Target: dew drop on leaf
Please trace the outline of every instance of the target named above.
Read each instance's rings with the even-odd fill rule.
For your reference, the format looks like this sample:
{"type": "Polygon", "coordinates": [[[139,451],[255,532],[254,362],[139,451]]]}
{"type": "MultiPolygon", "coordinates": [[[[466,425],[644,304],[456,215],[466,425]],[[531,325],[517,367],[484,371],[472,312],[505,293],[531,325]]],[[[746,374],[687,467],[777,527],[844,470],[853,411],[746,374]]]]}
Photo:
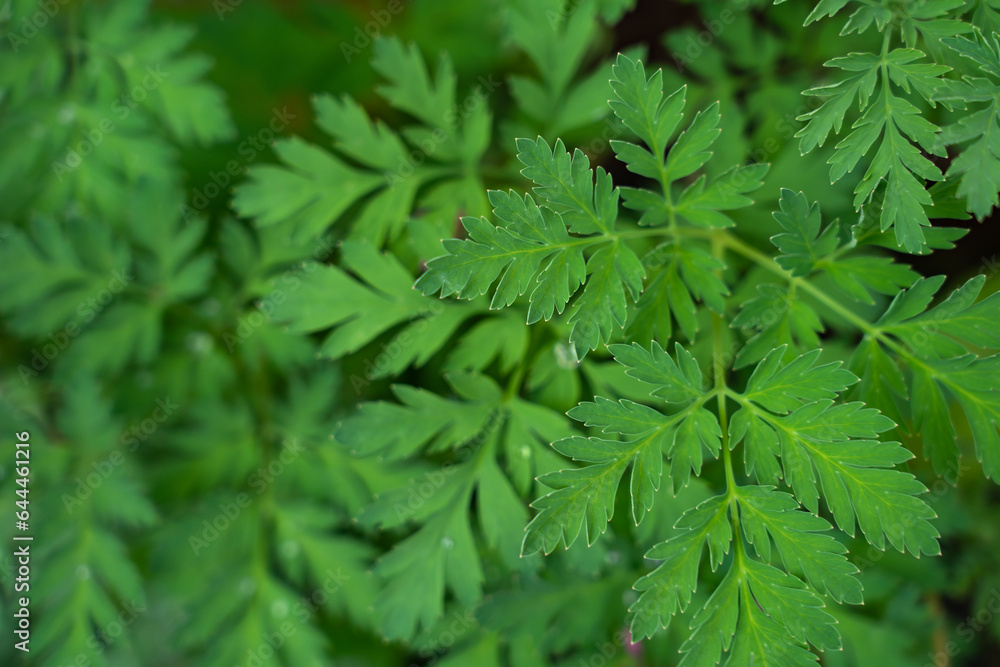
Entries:
{"type": "Polygon", "coordinates": [[[205,315],[210,317],[216,315],[221,312],[221,303],[219,299],[210,297],[205,299],[201,304],[200,310],[205,315]]]}
{"type": "Polygon", "coordinates": [[[214,340],[211,335],[201,331],[196,331],[191,333],[187,336],[186,343],[187,348],[194,354],[203,355],[209,353],[214,346],[214,340]]]}
{"type": "Polygon", "coordinates": [[[241,579],[239,586],[239,592],[244,596],[248,597],[253,594],[257,587],[256,583],[252,577],[247,576],[241,579]]]}
{"type": "Polygon", "coordinates": [[[294,540],[287,540],[282,543],[281,548],[282,554],[287,558],[294,558],[300,553],[300,545],[294,540]]]}
{"type": "Polygon", "coordinates": [[[71,104],[67,104],[60,108],[58,115],[58,123],[65,125],[69,125],[76,117],[76,108],[71,104]]]}
{"type": "Polygon", "coordinates": [[[285,618],[288,614],[289,608],[287,602],[283,600],[277,600],[272,603],[270,610],[273,617],[279,620],[285,618]]]}
{"type": "Polygon", "coordinates": [[[568,370],[576,368],[579,362],[574,347],[568,343],[560,342],[555,345],[553,349],[559,367],[568,370]]]}

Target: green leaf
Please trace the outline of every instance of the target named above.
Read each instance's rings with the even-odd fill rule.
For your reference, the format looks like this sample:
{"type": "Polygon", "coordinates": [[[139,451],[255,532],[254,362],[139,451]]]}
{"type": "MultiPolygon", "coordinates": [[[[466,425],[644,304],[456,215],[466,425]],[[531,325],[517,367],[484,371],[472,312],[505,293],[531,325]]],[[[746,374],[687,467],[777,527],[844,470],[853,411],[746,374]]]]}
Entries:
{"type": "Polygon", "coordinates": [[[919,276],[907,266],[893,262],[889,257],[865,255],[845,258],[839,258],[835,261],[820,261],[819,266],[834,284],[855,300],[871,305],[875,303],[871,293],[895,296],[901,288],[911,285],[919,276]]]}
{"type": "Polygon", "coordinates": [[[714,103],[705,109],[698,112],[687,129],[681,133],[669,151],[665,165],[666,178],[672,181],[688,176],[703,166],[712,155],[708,150],[722,131],[718,126],[721,117],[718,103],[714,103]]]}
{"type": "Polygon", "coordinates": [[[747,384],[744,394],[745,398],[759,404],[772,412],[786,413],[806,403],[824,399],[831,399],[859,379],[841,366],[840,362],[815,365],[822,351],[814,350],[798,357],[787,364],[782,364],[782,349],[771,353],[756,367],[747,384]]]}
{"type": "Polygon", "coordinates": [[[604,531],[613,514],[615,498],[620,480],[628,464],[638,457],[642,460],[633,470],[633,477],[640,477],[634,484],[639,492],[632,511],[639,517],[637,504],[651,493],[646,487],[659,482],[659,472],[656,468],[662,446],[664,426],[628,442],[619,442],[594,438],[573,437],[553,443],[553,447],[563,455],[592,464],[582,468],[570,469],[549,473],[539,478],[540,482],[553,490],[531,504],[538,512],[527,527],[521,552],[524,556],[540,551],[548,555],[562,544],[568,549],[583,532],[588,546],[592,546],[604,531]],[[644,454],[648,449],[656,454],[644,454]]]}
{"type": "Polygon", "coordinates": [[[821,402],[803,407],[783,420],[779,428],[785,477],[798,499],[815,513],[817,509],[814,470],[822,485],[824,497],[840,528],[849,534],[854,534],[854,516],[868,541],[879,548],[884,548],[885,538],[899,551],[907,550],[914,554],[936,555],[941,552],[937,542],[938,533],[927,520],[937,517],[928,505],[915,497],[927,489],[911,475],[892,469],[913,456],[898,444],[848,439],[871,437],[873,430],[885,430],[891,426],[889,419],[870,427],[861,419],[876,422],[874,409],[858,410],[855,403],[833,408],[821,402]]]}
{"type": "Polygon", "coordinates": [[[480,400],[449,400],[430,392],[404,385],[393,385],[393,392],[401,403],[380,401],[362,404],[355,413],[338,427],[334,437],[348,447],[352,454],[360,456],[380,454],[391,460],[409,457],[425,447],[432,452],[455,449],[472,439],[490,423],[492,409],[499,405],[500,390],[487,376],[469,376],[482,386],[486,397],[480,400]]]}
{"type": "Polygon", "coordinates": [[[609,340],[614,330],[624,328],[626,321],[626,290],[634,301],[638,300],[643,288],[644,269],[637,255],[623,243],[617,241],[597,250],[587,261],[588,280],[581,296],[574,302],[568,320],[573,326],[570,337],[575,347],[578,358],[583,358],[587,351],[595,349],[603,342],[609,340]]]}
{"type": "Polygon", "coordinates": [[[754,203],[745,195],[762,187],[769,165],[759,164],[735,166],[710,182],[704,174],[680,192],[674,192],[675,183],[699,170],[713,154],[709,150],[721,132],[719,106],[716,102],[698,113],[668,149],[667,145],[683,116],[687,87],[681,87],[664,99],[661,69],[647,78],[643,64],[619,53],[613,72],[612,86],[616,98],[608,102],[624,125],[645,143],[645,147],[622,140],[611,140],[609,144],[630,171],[658,182],[662,193],[636,188],[622,188],[625,206],[641,212],[639,225],[675,224],[679,219],[704,228],[726,228],[735,224],[730,216],[722,212],[746,207],[754,203]]]}
{"type": "Polygon", "coordinates": [[[967,209],[980,220],[984,219],[997,204],[1000,190],[1000,129],[997,125],[1000,101],[1000,48],[994,36],[991,42],[977,29],[972,40],[958,36],[941,39],[942,43],[964,58],[975,63],[980,71],[992,78],[966,76],[963,81],[968,87],[960,91],[960,99],[989,103],[988,107],[962,116],[955,123],[943,128],[940,141],[944,145],[954,145],[973,141],[955,157],[946,174],[950,178],[959,177],[958,195],[967,199],[967,209]]]}
{"type": "MultiPolygon", "coordinates": [[[[732,649],[727,665],[759,665],[763,667],[811,667],[817,663],[816,655],[789,640],[789,631],[777,620],[771,617],[759,602],[744,592],[740,604],[740,619],[732,649]]],[[[759,590],[765,590],[767,566],[761,565],[753,580],[759,590]]],[[[800,604],[805,600],[797,599],[794,600],[800,604]]]]}
{"type": "Polygon", "coordinates": [[[704,396],[704,377],[696,359],[677,342],[674,347],[677,362],[664,350],[655,344],[650,344],[648,351],[637,342],[630,345],[618,344],[609,346],[609,350],[618,362],[626,368],[626,373],[642,382],[657,387],[649,394],[662,399],[668,403],[684,403],[704,396]]]}
{"type": "MultiPolygon", "coordinates": [[[[875,143],[879,145],[855,191],[854,205],[858,210],[871,199],[882,180],[887,182],[882,197],[880,224],[882,232],[895,227],[896,244],[910,253],[921,253],[927,241],[921,227],[931,226],[924,207],[933,205],[933,200],[925,188],[925,180],[938,181],[944,179],[940,171],[920,150],[942,156],[942,150],[936,145],[939,128],[924,118],[913,104],[892,92],[893,85],[907,94],[913,91],[932,104],[944,86],[941,76],[951,69],[947,66],[914,62],[923,58],[925,53],[911,48],[898,48],[881,57],[871,53],[855,53],[828,61],[825,65],[856,73],[838,83],[805,91],[809,95],[828,98],[819,108],[798,118],[808,124],[795,135],[800,138],[800,150],[805,154],[822,145],[831,131],[839,134],[846,112],[857,97],[863,115],[851,125],[853,131],[837,144],[831,161],[831,180],[835,182],[854,169],[875,143]],[[877,84],[879,88],[879,103],[872,103],[877,84]]],[[[885,17],[876,12],[868,15],[863,8],[853,15],[845,31],[863,31],[872,19],[884,24],[885,17]]]]}
{"type": "Polygon", "coordinates": [[[680,346],[676,346],[677,362],[653,343],[649,351],[635,344],[610,346],[612,352],[628,374],[655,387],[651,394],[670,403],[687,401],[689,405],[679,412],[667,415],[647,406],[625,400],[615,402],[598,396],[593,403],[584,402],[569,411],[569,416],[603,432],[625,436],[619,441],[596,438],[571,437],[554,443],[553,447],[566,457],[591,464],[582,468],[563,470],[542,476],[539,481],[554,490],[531,504],[539,511],[527,528],[522,553],[529,554],[541,550],[548,554],[561,544],[569,548],[584,529],[589,547],[602,534],[613,515],[616,492],[626,468],[632,466],[630,489],[633,518],[637,526],[653,504],[655,494],[659,488],[664,456],[671,462],[668,468],[675,488],[682,488],[689,483],[691,473],[700,474],[705,449],[717,458],[721,447],[721,430],[717,418],[701,406],[706,397],[701,390],[702,376],[696,360],[680,346]]]}
{"type": "Polygon", "coordinates": [[[108,228],[85,219],[74,224],[62,225],[47,217],[36,217],[31,224],[30,235],[11,225],[4,225],[0,230],[4,237],[0,250],[0,287],[4,295],[0,305],[12,329],[23,335],[43,335],[58,331],[72,323],[77,329],[97,316],[98,297],[114,288],[118,293],[130,283],[131,253],[127,245],[114,237],[108,228]],[[37,308],[33,305],[45,301],[46,308],[37,308]]]}
{"type": "Polygon", "coordinates": [[[730,649],[739,618],[739,599],[740,595],[739,568],[731,567],[722,582],[712,594],[705,606],[697,611],[691,623],[691,634],[684,642],[680,650],[683,655],[679,667],[716,667],[722,654],[730,649]]]}
{"type": "Polygon", "coordinates": [[[813,588],[828,595],[839,603],[862,604],[862,583],[854,576],[859,570],[844,557],[846,547],[830,535],[824,533],[832,528],[826,520],[803,511],[791,495],[764,487],[742,486],[738,491],[741,523],[747,540],[764,562],[770,562],[770,543],[773,542],[786,569],[792,572],[801,573],[813,588]]]}
{"type": "Polygon", "coordinates": [[[170,133],[183,142],[205,145],[221,140],[232,139],[235,130],[221,90],[204,80],[213,62],[206,55],[181,52],[195,35],[194,27],[179,25],[151,28],[147,24],[145,4],[130,8],[107,8],[103,17],[90,15],[89,48],[107,55],[122,54],[98,65],[114,70],[112,76],[124,78],[123,89],[131,91],[142,85],[146,94],[140,99],[138,94],[128,96],[130,106],[137,102],[157,116],[170,133]]]}
{"type": "Polygon", "coordinates": [[[297,332],[321,331],[333,327],[321,349],[320,354],[336,359],[359,349],[384,333],[404,324],[354,384],[362,387],[374,379],[396,374],[409,365],[426,363],[451,337],[463,321],[485,309],[485,304],[444,304],[420,295],[411,288],[412,276],[393,255],[381,253],[368,242],[347,241],[342,244],[342,264],[361,279],[355,279],[343,269],[332,266],[307,263],[303,274],[287,273],[272,282],[272,290],[267,302],[272,309],[271,317],[276,321],[287,323],[289,330],[297,332]]]}
{"type": "Polygon", "coordinates": [[[879,409],[895,422],[902,423],[903,419],[896,399],[906,399],[908,395],[907,387],[902,373],[896,361],[886,354],[876,339],[867,336],[859,345],[850,363],[850,370],[861,378],[856,396],[866,404],[879,409]]]}
{"type": "Polygon", "coordinates": [[[285,166],[257,165],[249,170],[249,180],[236,191],[234,205],[241,215],[255,218],[260,225],[286,225],[293,236],[308,238],[322,233],[360,198],[387,182],[384,178],[375,174],[356,170],[329,152],[296,138],[275,141],[274,150],[285,166]]]}
{"type": "Polygon", "coordinates": [[[809,204],[803,192],[795,193],[790,190],[782,189],[779,201],[780,211],[772,215],[786,232],[772,236],[771,240],[781,253],[775,260],[794,276],[808,276],[820,259],[834,250],[838,244],[837,226],[834,222],[821,231],[821,214],[817,203],[809,204]]]}
{"type": "Polygon", "coordinates": [[[793,297],[792,289],[768,283],[756,285],[760,295],[745,302],[730,326],[741,330],[750,338],[737,354],[733,367],[740,368],[760,360],[777,348],[785,348],[781,355],[790,359],[795,351],[802,349],[815,349],[820,343],[818,334],[824,330],[823,324],[816,312],[807,302],[793,297]]]}
{"type": "MultiPolygon", "coordinates": [[[[977,302],[986,278],[980,275],[968,281],[935,306],[927,308],[944,282],[944,276],[918,279],[909,289],[898,294],[876,324],[880,345],[897,344],[893,339],[903,342],[905,349],[893,348],[912,372],[911,405],[914,432],[922,432],[926,458],[932,461],[938,474],[954,473],[958,465],[958,451],[955,442],[955,430],[943,391],[947,390],[965,411],[975,441],[977,459],[983,463],[986,475],[992,479],[1000,475],[1000,443],[994,426],[1000,418],[996,388],[988,376],[995,357],[980,357],[967,353],[971,349],[995,349],[1000,346],[1000,334],[996,326],[1000,313],[1000,296],[993,294],[977,302]]],[[[865,368],[865,380],[870,388],[876,381],[876,372],[887,367],[888,362],[882,358],[877,364],[869,362],[865,368]]],[[[899,377],[890,383],[895,394],[906,396],[899,377]]],[[[878,353],[872,351],[857,361],[859,365],[878,353]]],[[[880,397],[879,407],[889,404],[891,396],[880,397]]]]}
{"type": "MultiPolygon", "coordinates": [[[[808,25],[825,17],[832,17],[838,13],[841,9],[847,5],[850,0],[819,0],[806,19],[804,25],[808,25]]],[[[775,4],[779,4],[777,0],[775,4]]]]}
{"type": "Polygon", "coordinates": [[[924,312],[933,295],[943,283],[943,276],[919,280],[908,290],[899,295],[876,325],[885,331],[897,336],[923,356],[958,355],[965,353],[965,348],[954,344],[953,339],[963,341],[968,345],[985,348],[996,347],[1000,340],[995,324],[1000,313],[1000,296],[994,294],[978,302],[976,300],[985,282],[985,276],[980,275],[971,279],[950,294],[944,301],[924,312]]]}
{"type": "Polygon", "coordinates": [[[313,103],[316,111],[316,124],[336,140],[335,147],[352,159],[367,166],[377,169],[391,170],[397,168],[406,158],[406,147],[396,134],[380,120],[371,120],[365,110],[351,97],[344,95],[338,99],[326,95],[316,98],[313,103]]]}
{"type": "Polygon", "coordinates": [[[520,160],[528,166],[523,172],[537,181],[536,193],[547,198],[548,206],[538,205],[529,194],[523,197],[513,192],[490,192],[490,200],[501,226],[494,226],[485,219],[462,219],[470,238],[462,240],[449,239],[442,242],[448,254],[431,260],[415,286],[425,294],[457,295],[464,299],[486,294],[499,279],[491,304],[494,309],[508,306],[530,289],[528,323],[551,319],[555,313],[562,313],[573,294],[586,282],[567,319],[573,325],[570,337],[579,358],[608,340],[615,328],[626,325],[626,293],[637,301],[642,290],[645,271],[638,257],[613,231],[617,210],[618,195],[606,173],[598,167],[595,184],[587,159],[580,153],[572,159],[559,142],[554,153],[542,139],[537,143],[519,139],[520,160]],[[590,256],[585,259],[584,249],[602,243],[590,256]],[[570,232],[599,233],[589,237],[570,236],[570,232]]]}
{"type": "MultiPolygon", "coordinates": [[[[952,393],[965,413],[976,445],[976,458],[982,464],[984,474],[994,480],[1000,480],[1000,436],[996,430],[1000,425],[1000,392],[996,388],[996,374],[1000,367],[1000,356],[995,355],[981,359],[972,354],[952,359],[929,362],[929,373],[952,393]]],[[[931,458],[941,465],[940,474],[959,470],[951,447],[946,446],[955,440],[948,440],[937,453],[935,447],[930,447],[931,458]]],[[[950,421],[943,421],[945,407],[936,396],[934,404],[928,401],[924,404],[942,419],[937,428],[943,433],[952,434],[950,421]]],[[[913,393],[916,400],[916,385],[913,393]]]]}
{"type": "Polygon", "coordinates": [[[563,216],[571,232],[583,234],[610,233],[614,228],[618,212],[618,190],[612,187],[610,176],[599,166],[596,171],[596,183],[587,156],[577,148],[571,156],[560,139],[551,147],[542,137],[535,140],[517,139],[518,159],[524,166],[521,173],[535,183],[535,193],[563,216]]]}
{"type": "Polygon", "coordinates": [[[732,218],[721,212],[751,206],[754,202],[744,194],[758,190],[763,184],[763,180],[769,168],[767,164],[752,164],[733,167],[707,185],[707,178],[704,174],[682,192],[675,209],[677,216],[697,226],[705,228],[728,228],[736,224],[732,218]]]}
{"type": "Polygon", "coordinates": [[[641,594],[628,610],[632,614],[631,635],[635,638],[650,637],[656,632],[667,627],[672,617],[687,608],[698,583],[698,572],[704,546],[708,543],[712,570],[716,569],[728,552],[733,537],[727,510],[729,506],[724,496],[716,496],[685,512],[675,527],[682,532],[648,551],[645,558],[662,561],[655,569],[638,580],[634,587],[641,594]]]}
{"type": "Polygon", "coordinates": [[[715,272],[725,268],[723,263],[698,246],[687,243],[664,242],[648,254],[644,261],[653,277],[633,311],[629,324],[638,340],[667,340],[672,330],[671,314],[689,341],[694,341],[699,330],[695,298],[699,299],[717,313],[722,313],[725,308],[725,297],[729,295],[729,289],[715,272]]]}
{"type": "Polygon", "coordinates": [[[375,573],[388,582],[376,601],[378,621],[384,635],[387,639],[400,639],[412,636],[418,626],[429,627],[443,614],[443,599],[446,588],[451,591],[462,604],[474,605],[481,595],[482,572],[473,535],[465,515],[468,499],[465,494],[453,499],[449,509],[438,514],[416,533],[394,546],[393,550],[379,560],[375,573]]]}
{"type": "Polygon", "coordinates": [[[839,529],[854,535],[855,516],[868,542],[882,549],[887,539],[896,550],[933,555],[939,554],[938,531],[927,521],[937,516],[930,507],[917,497],[927,489],[911,475],[893,468],[913,456],[897,443],[878,442],[873,438],[895,426],[893,421],[860,403],[835,403],[832,399],[857,379],[834,363],[813,367],[818,351],[805,355],[782,367],[777,351],[759,364],[740,399],[741,407],[733,419],[731,447],[739,436],[747,439],[748,472],[762,473],[763,481],[774,481],[774,455],[779,452],[784,479],[798,500],[815,515],[819,512],[817,479],[839,529]]]}
{"type": "Polygon", "coordinates": [[[512,315],[493,317],[481,321],[463,335],[458,344],[449,354],[446,368],[452,370],[469,370],[481,372],[487,368],[495,359],[499,359],[501,369],[505,372],[511,371],[526,354],[528,347],[528,330],[520,319],[512,315]]]}
{"type": "Polygon", "coordinates": [[[373,68],[387,79],[388,83],[379,87],[379,92],[396,107],[423,121],[430,127],[452,128],[447,122],[447,114],[453,110],[455,103],[455,75],[452,63],[446,55],[441,55],[433,80],[415,43],[406,46],[397,38],[380,38],[375,40],[375,54],[372,64],[373,68]]]}
{"type": "Polygon", "coordinates": [[[620,53],[613,67],[611,85],[617,99],[610,100],[609,105],[622,122],[651,149],[654,155],[661,157],[666,145],[682,118],[685,103],[686,85],[663,99],[662,70],[658,69],[647,79],[642,61],[635,61],[620,53]]]}
{"type": "MultiPolygon", "coordinates": [[[[770,565],[747,558],[743,563],[747,575],[746,580],[754,601],[772,619],[787,630],[788,651],[795,652],[788,638],[799,644],[809,643],[822,650],[841,648],[840,636],[835,627],[836,620],[821,609],[825,606],[819,597],[797,578],[787,574],[770,565]]],[[[734,656],[739,654],[739,650],[734,650],[734,656]]]]}

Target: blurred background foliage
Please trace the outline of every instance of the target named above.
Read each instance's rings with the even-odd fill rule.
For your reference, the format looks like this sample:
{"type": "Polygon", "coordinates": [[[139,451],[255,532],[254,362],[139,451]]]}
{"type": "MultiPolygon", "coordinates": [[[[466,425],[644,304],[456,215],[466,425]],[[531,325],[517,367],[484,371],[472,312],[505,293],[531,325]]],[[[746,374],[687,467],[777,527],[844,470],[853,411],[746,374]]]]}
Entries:
{"type": "MultiPolygon", "coordinates": [[[[628,396],[638,391],[604,355],[578,365],[566,361],[566,325],[543,322],[525,339],[518,317],[486,315],[486,303],[439,306],[409,290],[409,283],[465,214],[487,214],[486,188],[524,187],[513,151],[515,136],[561,138],[628,185],[635,178],[616,163],[606,140],[623,134],[606,107],[610,59],[621,50],[662,66],[667,91],[687,83],[691,107],[721,101],[723,130],[710,171],[753,160],[772,163],[756,206],[736,216],[742,229],[764,241],[772,234],[779,186],[807,192],[829,218],[853,219],[850,178],[829,184],[826,147],[803,160],[792,137],[809,106],[800,92],[827,80],[821,64],[832,56],[870,47],[871,34],[840,36],[834,22],[801,27],[810,2],[774,7],[762,0],[642,1],[400,0],[396,14],[385,3],[364,1],[8,2],[2,8],[0,67],[0,315],[0,422],[5,439],[27,429],[32,441],[32,665],[673,665],[689,618],[641,645],[622,644],[625,611],[647,547],[664,537],[678,514],[668,500],[637,530],[619,510],[608,534],[594,546],[519,562],[515,555],[537,474],[561,464],[546,444],[572,429],[563,412],[593,394],[628,396]],[[418,144],[434,127],[401,102],[426,61],[440,91],[450,88],[446,70],[435,70],[441,53],[454,69],[454,102],[468,101],[480,86],[453,146],[408,155],[417,176],[393,187],[394,141],[385,138],[386,156],[351,151],[351,141],[369,131],[361,109],[418,144]],[[416,534],[413,523],[440,521],[450,503],[475,516],[462,559],[437,548],[450,590],[418,561],[377,559],[416,534]],[[451,491],[454,448],[480,437],[499,449],[512,485],[482,472],[477,492],[451,491]],[[332,435],[363,401],[392,400],[392,391],[414,408],[411,423],[388,410],[382,434],[353,434],[374,456],[356,456],[332,435]],[[419,497],[414,517],[399,514],[385,498],[410,498],[419,497]],[[321,263],[340,266],[320,291],[310,279],[321,263]],[[482,563],[482,589],[460,582],[473,561],[482,563]],[[404,324],[423,345],[407,349],[397,337],[404,324]],[[292,140],[337,150],[333,163],[292,140]],[[445,398],[412,395],[389,382],[426,388],[445,398]],[[425,457],[412,456],[431,437],[438,440],[425,457]],[[438,434],[420,434],[423,422],[440,426],[438,434]]],[[[833,608],[846,642],[843,653],[822,655],[822,665],[987,665],[1000,650],[1000,615],[982,616],[1000,589],[998,491],[970,464],[943,484],[921,458],[910,466],[930,487],[945,557],[917,560],[850,544],[865,587],[865,607],[833,608]]],[[[922,274],[946,273],[952,287],[985,270],[990,294],[997,288],[995,221],[986,220],[950,250],[913,261],[922,274]]],[[[10,625],[14,563],[7,548],[1,559],[3,628],[10,625]]],[[[0,462],[0,498],[15,500],[12,455],[0,462]]],[[[826,338],[830,358],[848,356],[853,341],[826,338]]],[[[0,663],[24,661],[5,630],[0,663]]],[[[712,479],[695,480],[684,500],[708,496],[712,479]]],[[[12,545],[13,521],[3,521],[0,539],[12,545]]]]}

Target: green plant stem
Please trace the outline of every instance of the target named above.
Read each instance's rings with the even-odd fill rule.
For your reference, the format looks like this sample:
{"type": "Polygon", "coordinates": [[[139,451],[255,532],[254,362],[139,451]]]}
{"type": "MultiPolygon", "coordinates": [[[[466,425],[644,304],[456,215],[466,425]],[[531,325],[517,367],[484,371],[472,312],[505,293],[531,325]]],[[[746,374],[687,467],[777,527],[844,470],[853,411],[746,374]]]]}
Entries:
{"type": "Polygon", "coordinates": [[[865,336],[873,338],[903,359],[911,366],[921,368],[932,378],[947,385],[949,389],[976,402],[981,402],[976,396],[938,371],[933,365],[910,351],[902,344],[893,339],[878,327],[859,316],[832,298],[805,278],[793,276],[770,257],[730,234],[726,234],[723,238],[723,243],[728,247],[788,281],[794,287],[800,288],[826,307],[840,316],[862,332],[865,336]]]}
{"type": "MultiPolygon", "coordinates": [[[[716,395],[718,416],[721,432],[721,444],[726,480],[726,493],[728,510],[733,532],[733,539],[735,546],[734,567],[739,567],[742,573],[742,563],[744,558],[737,501],[738,489],[735,477],[728,431],[727,396],[729,390],[726,383],[725,342],[725,323],[722,315],[712,312],[712,321],[713,371],[714,391],[716,395]]],[[[713,256],[721,262],[724,260],[725,245],[723,231],[711,236],[713,256]]],[[[721,269],[714,272],[721,278],[721,269]]]]}
{"type": "Polygon", "coordinates": [[[726,397],[728,392],[725,380],[724,351],[724,323],[721,316],[712,313],[713,335],[713,372],[719,422],[722,433],[722,447],[727,485],[727,493],[731,498],[735,496],[736,485],[729,443],[726,397]]]}

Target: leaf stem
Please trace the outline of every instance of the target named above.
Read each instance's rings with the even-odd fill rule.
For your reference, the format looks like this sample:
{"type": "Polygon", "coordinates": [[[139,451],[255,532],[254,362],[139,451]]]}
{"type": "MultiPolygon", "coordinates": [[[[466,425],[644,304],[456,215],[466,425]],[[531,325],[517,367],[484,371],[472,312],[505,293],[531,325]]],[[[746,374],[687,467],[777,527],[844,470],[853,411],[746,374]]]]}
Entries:
{"type": "MultiPolygon", "coordinates": [[[[742,571],[743,547],[737,503],[738,488],[735,478],[728,429],[727,398],[728,388],[726,384],[725,324],[722,315],[712,312],[713,373],[714,389],[716,394],[718,415],[721,432],[721,446],[726,478],[726,492],[728,509],[733,530],[733,539],[735,543],[735,559],[742,571]]],[[[721,262],[724,262],[725,241],[724,232],[719,231],[711,236],[713,256],[721,262]]],[[[722,268],[714,272],[721,279],[722,268]]]]}
{"type": "Polygon", "coordinates": [[[684,232],[703,232],[695,235],[711,238],[714,242],[719,242],[786,280],[794,287],[800,288],[827,308],[841,317],[859,330],[866,336],[872,338],[915,368],[919,367],[930,377],[947,386],[954,394],[963,396],[976,403],[982,403],[982,399],[959,383],[954,382],[945,374],[941,374],[935,366],[911,351],[888,335],[876,325],[869,322],[838,302],[804,277],[796,277],[784,269],[773,259],[729,233],[720,231],[709,234],[702,230],[689,230],[685,228],[684,232]]]}
{"type": "Polygon", "coordinates": [[[727,407],[726,401],[727,395],[727,388],[725,380],[724,353],[724,324],[720,315],[712,313],[713,335],[713,374],[715,381],[715,390],[717,401],[719,422],[722,433],[722,446],[727,485],[727,494],[731,497],[735,495],[736,484],[734,475],[729,443],[727,407]]]}

